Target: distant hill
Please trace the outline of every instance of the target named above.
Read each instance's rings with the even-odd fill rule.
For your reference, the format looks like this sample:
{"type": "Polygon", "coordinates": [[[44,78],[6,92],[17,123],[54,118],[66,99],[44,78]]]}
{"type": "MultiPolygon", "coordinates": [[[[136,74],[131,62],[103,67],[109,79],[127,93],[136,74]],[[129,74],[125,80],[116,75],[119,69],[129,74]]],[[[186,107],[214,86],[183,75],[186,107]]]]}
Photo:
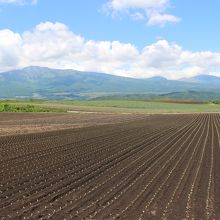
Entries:
{"type": "Polygon", "coordinates": [[[220,86],[220,77],[213,76],[209,75],[200,75],[193,77],[184,79],[183,81],[196,83],[205,84],[217,86],[220,86]]]}
{"type": "Polygon", "coordinates": [[[199,101],[205,101],[220,100],[220,93],[218,92],[212,92],[192,91],[187,91],[185,92],[175,92],[159,94],[152,93],[146,94],[125,94],[111,95],[107,95],[94,98],[93,100],[165,100],[169,99],[174,100],[180,100],[199,101]]]}
{"type": "Polygon", "coordinates": [[[185,80],[168,80],[165,78],[159,76],[145,79],[137,79],[117,76],[108,74],[92,72],[84,72],[73,70],[61,70],[42,67],[28,67],[23,69],[5,72],[0,74],[0,98],[35,99],[61,100],[80,99],[91,99],[108,95],[148,94],[166,94],[175,92],[184,93],[188,91],[207,92],[218,93],[220,89],[218,82],[220,82],[220,78],[216,77],[215,80],[211,77],[200,76],[185,80]]]}

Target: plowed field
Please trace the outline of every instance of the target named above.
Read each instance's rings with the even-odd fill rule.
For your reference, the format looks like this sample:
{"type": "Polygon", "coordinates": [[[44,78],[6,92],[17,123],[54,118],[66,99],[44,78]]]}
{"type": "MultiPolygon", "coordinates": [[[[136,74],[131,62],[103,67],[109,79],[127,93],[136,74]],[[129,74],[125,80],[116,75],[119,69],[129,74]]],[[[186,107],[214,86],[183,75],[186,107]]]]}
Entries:
{"type": "Polygon", "coordinates": [[[56,131],[0,137],[0,219],[95,219],[99,220],[104,219],[161,219],[166,220],[201,219],[205,220],[220,219],[220,114],[188,114],[186,115],[156,115],[128,120],[118,124],[109,124],[79,128],[72,128],[56,131]]]}

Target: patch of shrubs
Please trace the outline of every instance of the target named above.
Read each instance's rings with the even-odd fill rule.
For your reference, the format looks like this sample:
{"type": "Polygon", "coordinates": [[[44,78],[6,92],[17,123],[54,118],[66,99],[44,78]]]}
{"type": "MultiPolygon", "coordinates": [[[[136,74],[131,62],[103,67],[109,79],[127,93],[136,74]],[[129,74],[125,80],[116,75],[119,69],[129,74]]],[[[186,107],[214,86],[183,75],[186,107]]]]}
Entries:
{"type": "Polygon", "coordinates": [[[219,105],[220,104],[220,100],[215,100],[211,102],[214,104],[218,104],[219,105]]]}
{"type": "Polygon", "coordinates": [[[48,109],[34,106],[32,105],[21,105],[5,104],[1,104],[0,107],[0,112],[62,112],[58,110],[56,110],[48,109]]]}

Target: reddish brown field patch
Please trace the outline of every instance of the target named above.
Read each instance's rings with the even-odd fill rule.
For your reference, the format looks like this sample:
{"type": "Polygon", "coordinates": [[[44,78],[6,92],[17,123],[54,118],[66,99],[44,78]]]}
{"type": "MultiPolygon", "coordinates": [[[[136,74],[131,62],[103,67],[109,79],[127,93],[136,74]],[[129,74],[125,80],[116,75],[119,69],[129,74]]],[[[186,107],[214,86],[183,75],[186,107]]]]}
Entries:
{"type": "Polygon", "coordinates": [[[187,100],[173,99],[157,99],[153,100],[143,100],[146,102],[154,102],[169,103],[184,104],[207,104],[207,102],[195,101],[191,100],[187,100]]]}

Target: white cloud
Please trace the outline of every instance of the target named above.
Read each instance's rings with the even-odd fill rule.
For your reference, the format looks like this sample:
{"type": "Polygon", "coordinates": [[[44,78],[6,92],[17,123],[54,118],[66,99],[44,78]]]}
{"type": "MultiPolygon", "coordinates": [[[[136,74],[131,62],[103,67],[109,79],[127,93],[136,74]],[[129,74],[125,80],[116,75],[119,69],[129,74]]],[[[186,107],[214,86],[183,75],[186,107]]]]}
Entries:
{"type": "Polygon", "coordinates": [[[0,66],[1,66],[3,70],[9,68],[16,67],[18,64],[19,66],[20,59],[19,57],[22,44],[22,40],[20,35],[9,30],[5,29],[0,31],[0,66]]]}
{"type": "Polygon", "coordinates": [[[19,3],[21,1],[19,0],[0,0],[0,3],[19,3]]]}
{"type": "Polygon", "coordinates": [[[153,12],[155,13],[151,13],[149,17],[149,19],[147,23],[149,25],[158,25],[163,26],[168,22],[173,22],[173,23],[181,21],[179,20],[181,19],[177,17],[169,14],[161,14],[157,12],[153,12]]]}
{"type": "Polygon", "coordinates": [[[160,9],[166,7],[169,2],[169,0],[110,0],[107,4],[107,6],[113,10],[120,10],[132,8],[152,9],[156,9],[156,8],[160,9]]]}
{"type": "Polygon", "coordinates": [[[167,14],[166,12],[169,6],[170,2],[170,0],[110,0],[106,3],[105,3],[103,7],[105,12],[114,16],[116,15],[123,14],[129,15],[133,20],[145,20],[148,26],[149,25],[158,25],[163,26],[167,23],[170,22],[175,23],[180,21],[180,18],[170,14],[167,14]]]}
{"type": "Polygon", "coordinates": [[[0,4],[17,4],[21,5],[30,4],[36,4],[38,0],[0,0],[0,4]]]}
{"type": "Polygon", "coordinates": [[[150,45],[146,45],[142,50],[138,50],[134,45],[127,43],[122,43],[118,41],[102,41],[86,40],[81,36],[75,34],[65,25],[61,23],[56,23],[46,22],[38,24],[32,31],[27,31],[22,34],[16,33],[10,30],[0,30],[0,70],[1,72],[13,69],[20,68],[31,65],[44,66],[63,69],[75,69],[89,71],[94,71],[103,72],[131,77],[139,77],[137,78],[149,77],[158,75],[173,79],[209,73],[213,75],[219,75],[220,69],[220,53],[213,52],[209,51],[193,52],[183,49],[180,45],[164,40],[160,40],[150,45]]]}

